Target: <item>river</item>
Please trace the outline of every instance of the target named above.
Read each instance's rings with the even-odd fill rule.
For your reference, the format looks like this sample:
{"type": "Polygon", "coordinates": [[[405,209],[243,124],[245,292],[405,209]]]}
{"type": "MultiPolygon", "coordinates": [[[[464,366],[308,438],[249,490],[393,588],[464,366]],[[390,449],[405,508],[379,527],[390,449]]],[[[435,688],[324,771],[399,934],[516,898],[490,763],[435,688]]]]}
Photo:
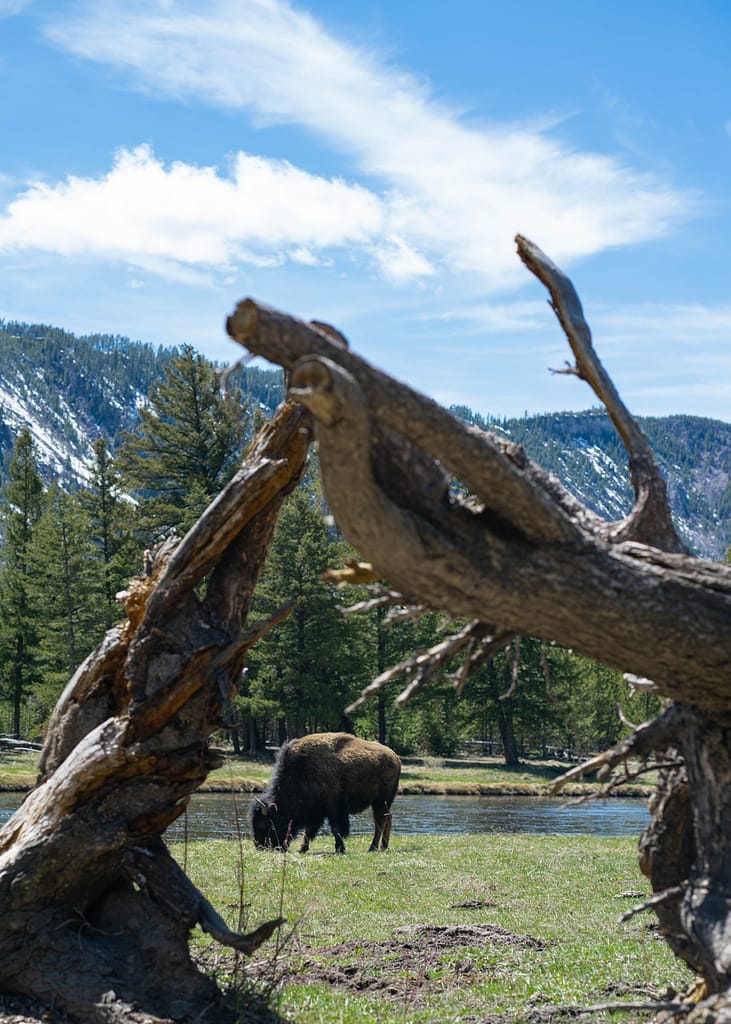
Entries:
{"type": "MultiPolygon", "coordinates": [[[[393,807],[393,834],[470,834],[510,833],[638,837],[649,820],[645,799],[612,798],[578,804],[547,797],[487,797],[418,795],[397,797],[393,807]]],[[[239,794],[197,794],[192,797],[187,813],[167,830],[166,839],[179,842],[187,835],[188,841],[234,838],[240,832],[246,832],[246,821],[252,796],[239,794]]],[[[0,793],[0,826],[22,802],[24,794],[0,793]]],[[[351,818],[351,834],[360,835],[372,832],[372,820],[369,812],[351,818]]]]}

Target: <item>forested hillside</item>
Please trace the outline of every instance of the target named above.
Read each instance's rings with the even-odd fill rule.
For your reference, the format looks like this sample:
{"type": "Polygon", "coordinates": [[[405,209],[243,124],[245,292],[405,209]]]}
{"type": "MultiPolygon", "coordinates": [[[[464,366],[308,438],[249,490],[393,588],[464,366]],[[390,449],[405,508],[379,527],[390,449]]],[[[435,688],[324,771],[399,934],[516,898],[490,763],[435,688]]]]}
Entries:
{"type": "Polygon", "coordinates": [[[38,445],[42,464],[49,479],[55,477],[69,484],[91,463],[91,443],[101,436],[113,447],[123,430],[133,427],[137,419],[137,410],[153,381],[161,376],[162,369],[177,350],[158,348],[113,335],[92,335],[80,338],[58,328],[42,325],[0,321],[0,448],[5,455],[23,426],[29,428],[38,445]]]}
{"type": "MultiPolygon", "coordinates": [[[[70,485],[88,473],[93,461],[92,444],[101,436],[114,452],[124,431],[133,429],[139,420],[139,407],[144,403],[153,382],[160,380],[169,361],[180,354],[180,346],[158,347],[117,335],[97,334],[78,337],[57,327],[0,321],[0,482],[7,470],[7,454],[23,426],[29,429],[39,449],[41,474],[47,482],[57,480],[70,485]]],[[[283,392],[281,372],[245,366],[235,372],[234,380],[251,402],[271,411],[280,402],[283,392]]]]}
{"type": "MultiPolygon", "coordinates": [[[[38,324],[0,323],[0,485],[7,471],[7,456],[21,428],[27,426],[38,445],[41,475],[47,483],[56,480],[71,486],[87,473],[93,463],[93,442],[102,437],[114,453],[123,431],[133,429],[139,418],[139,410],[153,382],[161,379],[167,363],[181,352],[178,347],[155,347],[123,337],[102,334],[77,337],[61,329],[38,324]]],[[[731,423],[679,415],[639,420],[668,482],[671,507],[681,534],[693,551],[708,558],[721,558],[731,543],[731,423]]],[[[624,450],[605,412],[597,410],[536,415],[498,420],[458,405],[452,410],[463,419],[524,445],[529,456],[557,476],[576,496],[605,517],[615,519],[627,514],[631,499],[624,450]]],[[[246,365],[236,371],[232,379],[252,406],[270,412],[283,397],[281,372],[246,365]]]]}
{"type": "MultiPolygon", "coordinates": [[[[166,364],[181,352],[178,347],[155,347],[123,337],[103,334],[78,337],[54,326],[0,322],[0,484],[7,469],[7,455],[22,426],[28,427],[39,448],[41,474],[47,483],[56,478],[68,486],[90,471],[93,442],[102,436],[113,453],[124,430],[133,429],[152,383],[162,377],[166,364]]],[[[672,510],[682,536],[696,554],[720,559],[731,544],[731,424],[702,418],[679,415],[639,419],[667,479],[672,510]]],[[[459,405],[451,409],[467,421],[523,444],[529,456],[560,479],[581,500],[610,520],[627,514],[631,499],[624,448],[604,411],[596,410],[535,415],[509,419],[496,419],[459,405]]],[[[284,395],[280,371],[246,366],[236,370],[233,379],[251,405],[271,412],[284,395]]]]}

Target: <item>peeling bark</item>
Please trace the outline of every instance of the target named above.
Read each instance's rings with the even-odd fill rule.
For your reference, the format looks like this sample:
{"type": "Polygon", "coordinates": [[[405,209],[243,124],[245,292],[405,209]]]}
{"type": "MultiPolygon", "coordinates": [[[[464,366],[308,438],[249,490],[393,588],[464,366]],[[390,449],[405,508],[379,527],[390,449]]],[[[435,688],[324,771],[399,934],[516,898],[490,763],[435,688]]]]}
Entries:
{"type": "Polygon", "coordinates": [[[227,1020],[216,984],[196,969],[187,951],[190,932],[197,924],[219,941],[248,954],[269,937],[282,921],[267,922],[248,935],[234,934],[170,856],[162,838],[165,829],[184,811],[191,795],[221,759],[207,744],[235,687],[246,650],[276,619],[246,627],[250,597],[263,563],[279,507],[302,474],[310,438],[302,408],[287,403],[257,439],[238,473],[182,541],[170,541],[147,557],[146,575],[132,582],[123,598],[127,619],[112,630],[70,681],[54,712],[42,754],[37,785],[0,833],[0,991],[43,998],[82,1022],[134,1019],[191,1019],[215,1007],[214,1019],[227,1020]],[[195,589],[205,577],[204,597],[195,589]]]}

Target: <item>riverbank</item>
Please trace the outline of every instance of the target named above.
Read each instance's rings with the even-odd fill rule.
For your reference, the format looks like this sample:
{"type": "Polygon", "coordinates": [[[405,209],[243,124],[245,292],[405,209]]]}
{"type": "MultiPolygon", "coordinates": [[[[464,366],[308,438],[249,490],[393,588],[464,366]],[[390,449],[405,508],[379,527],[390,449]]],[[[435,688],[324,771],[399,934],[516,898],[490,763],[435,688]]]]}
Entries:
{"type": "MultiPolygon", "coordinates": [[[[457,796],[550,796],[552,783],[575,764],[567,762],[527,760],[516,766],[508,766],[499,758],[467,758],[403,757],[399,795],[457,796]]],[[[230,757],[222,768],[210,774],[200,792],[261,792],[273,772],[272,761],[257,761],[230,757]]],[[[645,779],[617,787],[613,792],[616,796],[646,798],[652,793],[653,786],[645,779]]],[[[600,785],[590,777],[582,781],[569,783],[561,792],[564,796],[577,797],[594,794],[600,785]]]]}
{"type": "MultiPolygon", "coordinates": [[[[507,766],[498,758],[404,758],[399,793],[405,795],[460,796],[544,796],[549,794],[552,782],[574,765],[555,761],[526,761],[517,766],[507,766]]],[[[218,792],[261,793],[273,772],[272,760],[243,759],[228,754],[223,766],[211,773],[199,792],[218,792]]],[[[37,753],[4,752],[0,757],[0,792],[23,792],[29,790],[35,783],[38,760],[37,753]]],[[[614,796],[646,798],[652,793],[651,776],[616,788],[614,796]]],[[[561,792],[570,798],[590,795],[598,790],[598,783],[590,778],[569,784],[561,792]]]]}

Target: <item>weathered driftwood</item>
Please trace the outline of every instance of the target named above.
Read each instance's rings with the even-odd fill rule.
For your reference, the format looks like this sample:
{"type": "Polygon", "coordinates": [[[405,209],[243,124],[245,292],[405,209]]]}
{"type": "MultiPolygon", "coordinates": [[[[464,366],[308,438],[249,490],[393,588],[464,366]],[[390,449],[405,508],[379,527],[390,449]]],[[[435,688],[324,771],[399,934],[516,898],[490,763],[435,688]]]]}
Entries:
{"type": "Polygon", "coordinates": [[[133,1005],[146,1019],[197,1019],[204,1009],[216,1007],[210,1019],[226,1020],[215,983],[196,969],[188,954],[189,933],[195,924],[234,949],[250,953],[282,922],[270,921],[246,936],[233,933],[168,853],[161,837],[167,826],[183,812],[192,793],[221,760],[207,743],[239,678],[245,651],[272,623],[245,625],[251,594],[260,571],[281,501],[301,477],[310,437],[302,408],[288,403],[258,438],[239,472],[180,543],[171,542],[149,555],[145,576],[132,582],[123,600],[128,619],[112,630],[70,681],[55,710],[41,757],[38,785],[0,832],[0,991],[33,995],[85,1022],[134,1019],[133,1005]],[[203,597],[195,588],[205,578],[203,597]]]}
{"type": "MultiPolygon", "coordinates": [[[[290,392],[313,416],[326,497],[341,529],[374,571],[414,605],[422,604],[468,619],[472,624],[452,638],[454,653],[470,639],[475,663],[514,634],[529,634],[563,644],[640,679],[674,702],[657,723],[642,727],[602,762],[608,768],[628,757],[659,753],[667,765],[642,847],[642,867],[652,880],[660,926],[673,949],[703,975],[715,1012],[728,1003],[731,974],[731,568],[691,557],[676,535],[669,512],[664,482],[641,430],[621,400],[595,352],[578,296],[571,282],[533,243],[518,235],[518,256],[549,290],[551,303],[572,347],[576,364],[569,371],[586,380],[603,402],[627,449],[635,500],[631,514],[619,523],[606,522],[579,503],[552,477],[530,462],[521,448],[463,423],[428,399],[371,366],[343,345],[341,336],[245,299],[228,320],[228,333],[248,348],[289,370],[290,392]],[[465,501],[448,484],[452,476],[470,493],[465,501]]],[[[432,651],[432,663],[444,666],[444,644],[432,651]]],[[[413,669],[428,672],[428,659],[413,669]]]]}

